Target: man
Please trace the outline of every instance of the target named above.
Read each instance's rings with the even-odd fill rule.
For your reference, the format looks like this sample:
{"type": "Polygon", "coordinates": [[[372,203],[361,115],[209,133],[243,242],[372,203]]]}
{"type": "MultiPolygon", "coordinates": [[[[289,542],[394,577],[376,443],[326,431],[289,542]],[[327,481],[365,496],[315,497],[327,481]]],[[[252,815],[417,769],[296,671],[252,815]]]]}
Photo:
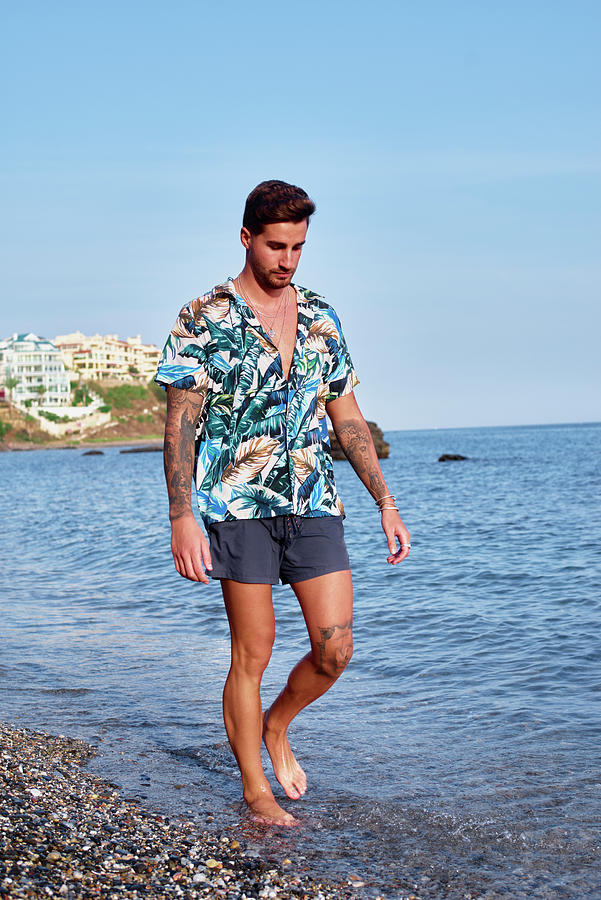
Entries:
{"type": "Polygon", "coordinates": [[[177,572],[191,580],[209,584],[208,573],[220,581],[231,632],[231,665],[224,690],[223,706],[226,731],[241,772],[244,798],[254,818],[264,822],[292,826],[297,820],[277,803],[260,761],[261,738],[266,744],[277,780],[291,800],[303,796],[308,782],[288,743],[287,728],[295,716],[334,684],[352,656],[352,582],[342,523],[344,511],[336,491],[326,418],[327,413],[343,450],[380,509],[392,565],[400,562],[409,552],[409,538],[381,472],[371,435],[352,392],[358,381],[336,312],[320,296],[292,283],[315,206],[304,190],[278,180],[259,184],[247,198],[241,234],[246,256],[243,271],[183,308],[166,343],[155,380],[168,390],[164,453],[172,530],[171,546],[177,572]],[[263,716],[260,693],[261,678],[270,658],[275,631],[271,588],[280,581],[290,584],[300,603],[312,648],[294,667],[283,690],[263,716]],[[192,513],[190,494],[193,474],[201,517],[208,533],[208,540],[192,513]]]}

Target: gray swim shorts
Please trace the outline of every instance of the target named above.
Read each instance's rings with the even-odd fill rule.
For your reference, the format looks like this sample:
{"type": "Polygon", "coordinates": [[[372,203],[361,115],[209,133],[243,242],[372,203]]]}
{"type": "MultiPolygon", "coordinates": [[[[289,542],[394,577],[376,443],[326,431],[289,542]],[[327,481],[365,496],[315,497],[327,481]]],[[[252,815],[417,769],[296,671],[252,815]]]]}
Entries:
{"type": "Polygon", "coordinates": [[[349,558],[344,538],[343,522],[341,516],[307,517],[285,515],[274,517],[213,523],[208,527],[208,531],[213,569],[206,572],[216,579],[226,578],[245,583],[276,584],[291,584],[325,574],[350,569],[349,558]]]}

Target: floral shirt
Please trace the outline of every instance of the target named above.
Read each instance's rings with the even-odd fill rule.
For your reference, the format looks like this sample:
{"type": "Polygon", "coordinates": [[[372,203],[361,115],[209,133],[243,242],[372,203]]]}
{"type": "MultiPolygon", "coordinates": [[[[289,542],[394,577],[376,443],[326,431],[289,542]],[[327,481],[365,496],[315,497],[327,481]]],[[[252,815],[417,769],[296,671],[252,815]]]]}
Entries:
{"type": "Polygon", "coordinates": [[[292,514],[310,517],[344,515],[343,505],[337,495],[324,404],[351,392],[358,382],[336,311],[317,294],[295,285],[298,314],[296,341],[288,379],[284,378],[281,356],[250,307],[238,295],[231,278],[182,308],[164,347],[155,379],[162,387],[169,385],[207,395],[197,428],[195,455],[195,483],[200,513],[206,527],[214,522],[292,514]]]}

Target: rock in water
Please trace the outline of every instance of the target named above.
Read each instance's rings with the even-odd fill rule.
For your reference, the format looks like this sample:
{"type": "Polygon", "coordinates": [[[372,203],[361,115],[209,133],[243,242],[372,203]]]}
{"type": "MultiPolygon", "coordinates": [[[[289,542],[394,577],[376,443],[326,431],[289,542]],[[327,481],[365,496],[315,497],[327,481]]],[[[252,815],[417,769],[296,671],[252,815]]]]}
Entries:
{"type": "Polygon", "coordinates": [[[147,445],[143,446],[124,449],[120,449],[120,454],[140,453],[153,452],[163,451],[163,445],[162,443],[159,445],[147,445]]]}
{"type": "Polygon", "coordinates": [[[459,454],[449,454],[445,453],[440,456],[438,460],[439,462],[456,461],[465,460],[469,458],[459,454]]]}
{"type": "MultiPolygon", "coordinates": [[[[368,426],[375,446],[378,458],[388,458],[390,449],[390,444],[384,440],[382,431],[375,422],[367,421],[368,426]]],[[[333,459],[347,459],[334,433],[329,431],[330,442],[331,446],[333,459]]]]}

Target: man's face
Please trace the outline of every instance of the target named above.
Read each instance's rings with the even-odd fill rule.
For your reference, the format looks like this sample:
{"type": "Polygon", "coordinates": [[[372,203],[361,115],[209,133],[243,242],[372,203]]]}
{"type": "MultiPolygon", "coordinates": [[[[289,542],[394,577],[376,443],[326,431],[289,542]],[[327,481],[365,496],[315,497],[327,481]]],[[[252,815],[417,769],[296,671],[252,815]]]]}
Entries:
{"type": "Polygon", "coordinates": [[[259,235],[251,234],[246,228],[242,228],[241,239],[247,251],[247,261],[258,284],[265,290],[283,288],[289,285],[299,262],[308,227],[308,219],[298,223],[290,222],[271,223],[265,226],[259,235]]]}

